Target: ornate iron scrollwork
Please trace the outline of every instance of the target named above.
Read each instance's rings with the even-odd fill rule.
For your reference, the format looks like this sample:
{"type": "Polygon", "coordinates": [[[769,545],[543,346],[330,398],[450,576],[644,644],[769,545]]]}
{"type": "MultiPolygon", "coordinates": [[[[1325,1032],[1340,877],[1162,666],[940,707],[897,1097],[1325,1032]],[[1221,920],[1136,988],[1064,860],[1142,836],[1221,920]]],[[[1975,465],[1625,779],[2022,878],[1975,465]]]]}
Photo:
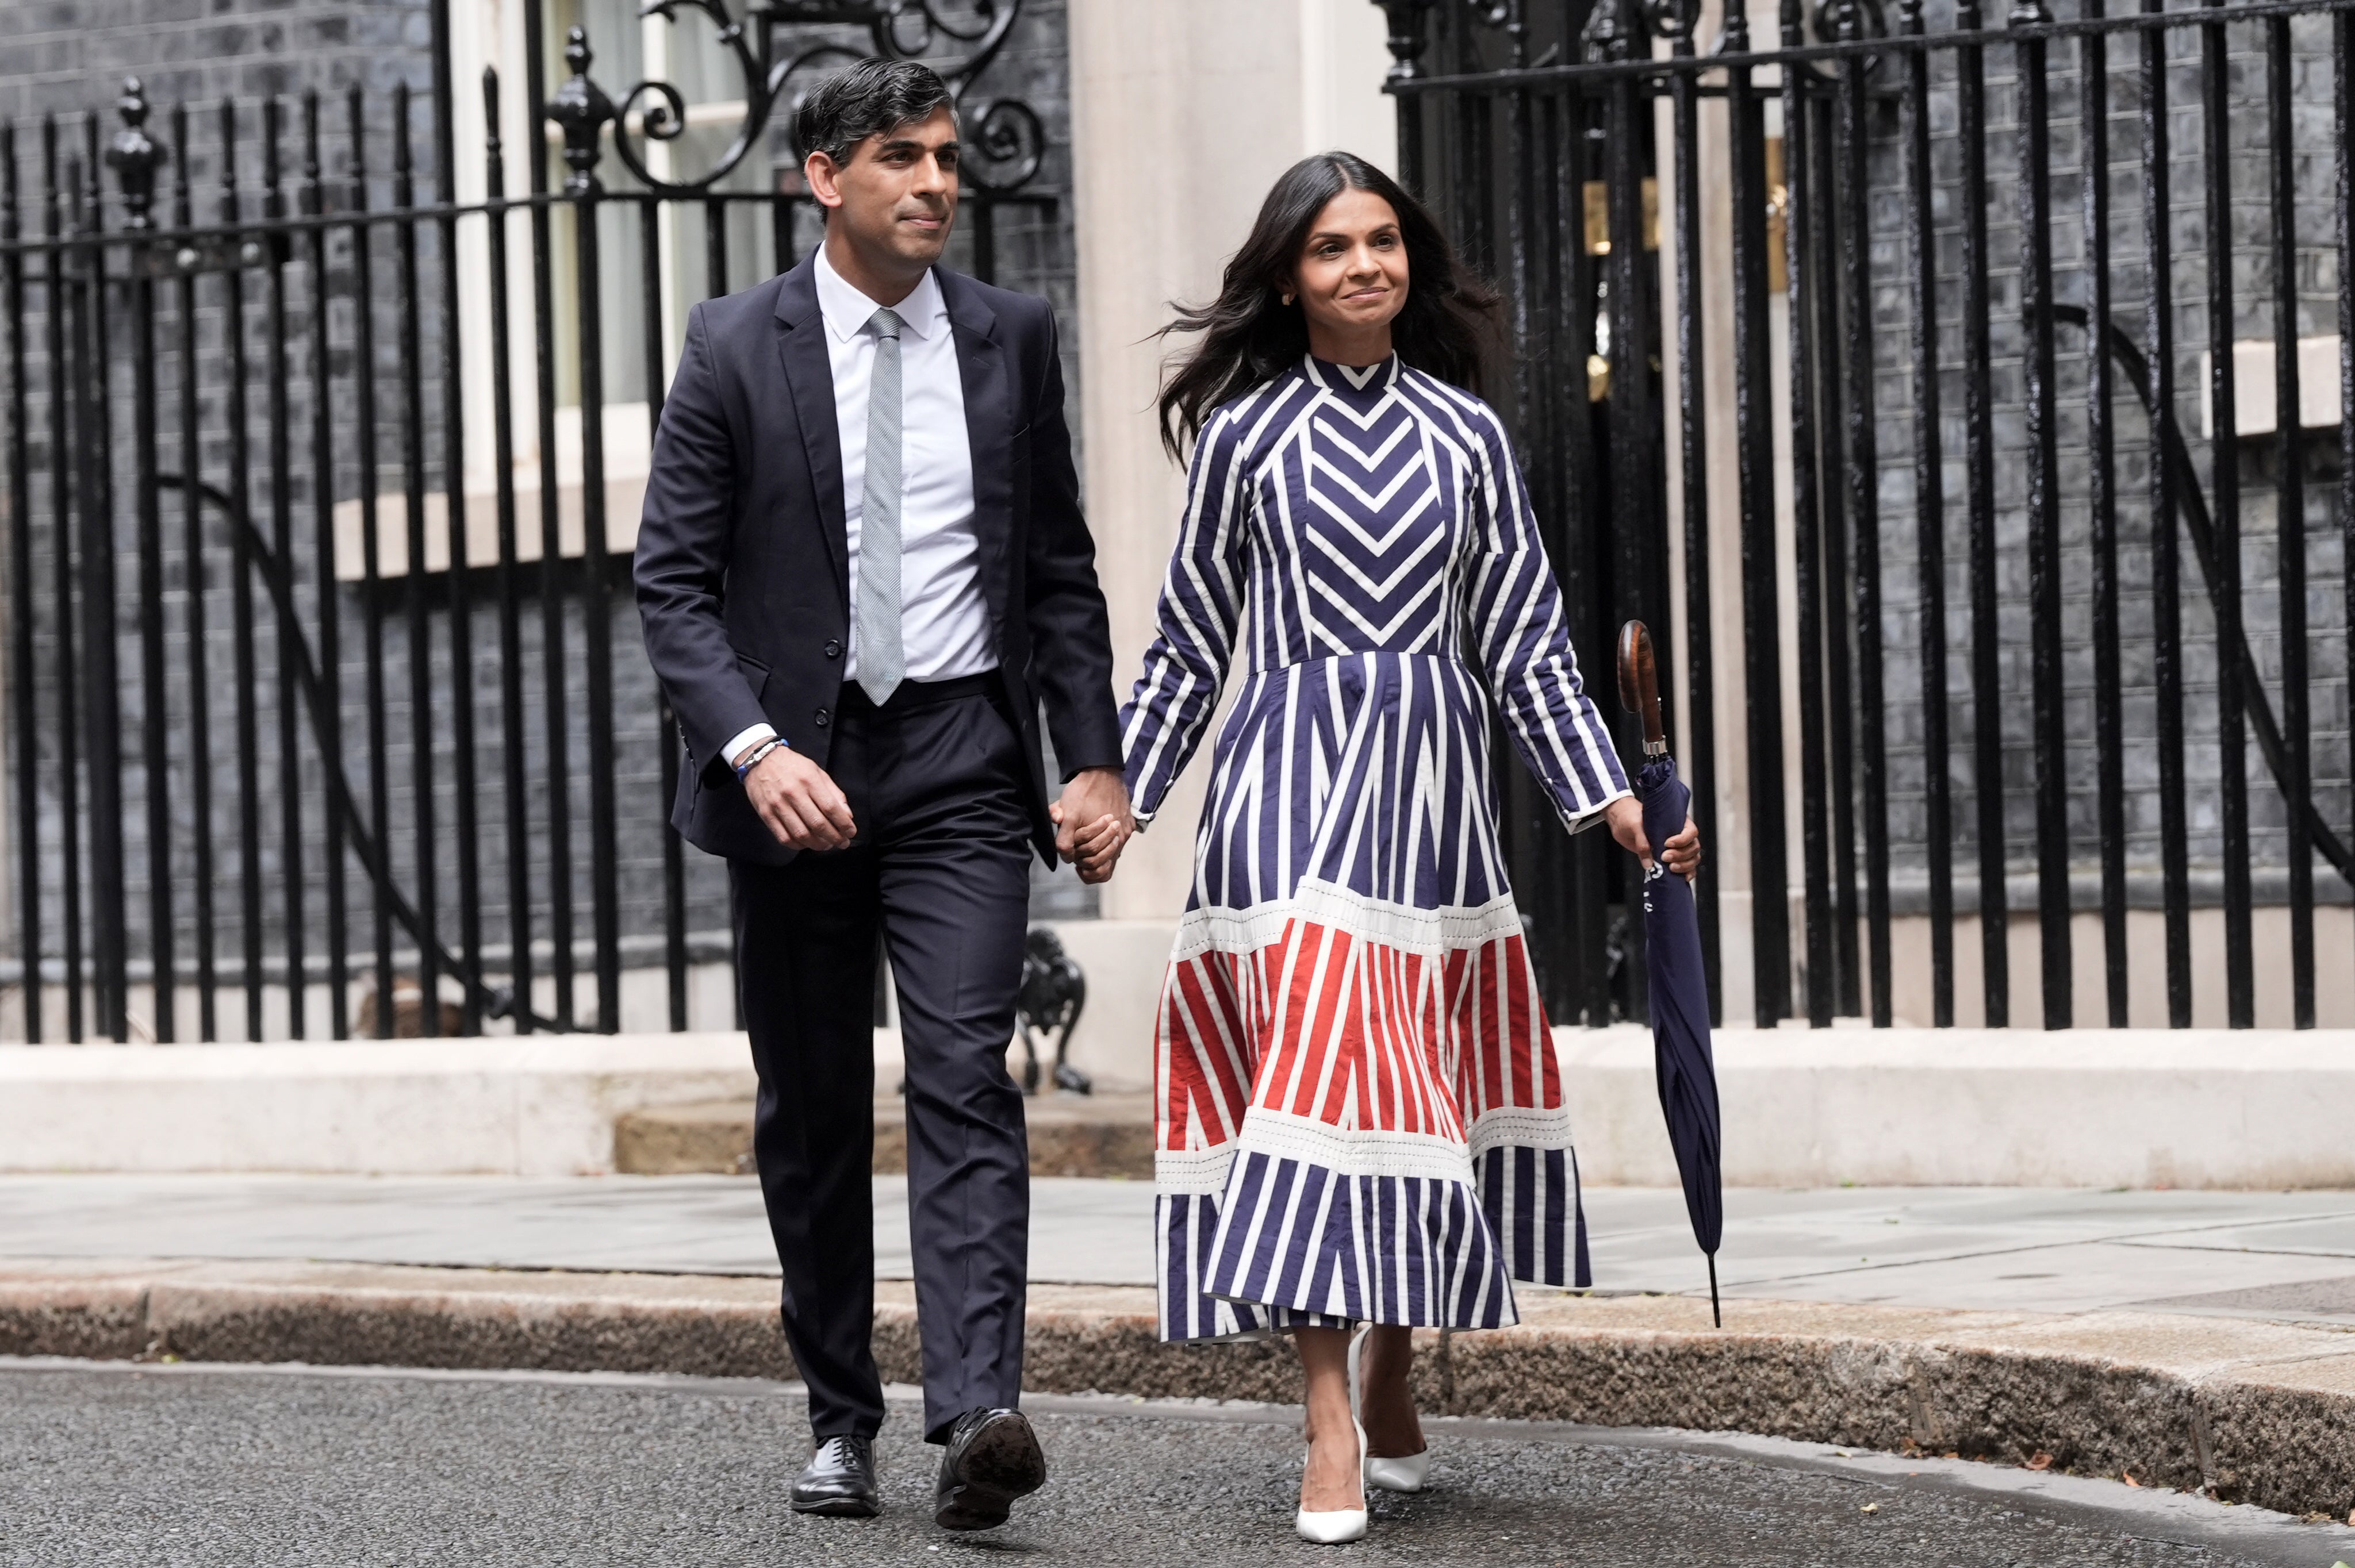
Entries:
{"type": "MultiPolygon", "coordinates": [[[[705,193],[743,164],[764,141],[779,112],[799,102],[794,84],[833,63],[848,64],[868,58],[932,60],[952,92],[964,129],[965,179],[986,191],[1017,190],[1038,176],[1048,138],[1038,111],[1019,97],[975,95],[975,83],[1000,53],[1021,12],[1022,0],[756,0],[740,21],[724,0],[645,0],[639,14],[678,25],[682,9],[702,14],[718,30],[718,37],[743,79],[744,120],[714,164],[688,179],[656,175],[645,155],[651,143],[676,141],[687,127],[685,96],[668,80],[640,80],[612,104],[616,154],[648,190],[679,197],[705,193]],[[776,46],[784,28],[820,26],[864,26],[873,45],[869,54],[827,39],[779,54],[776,46]],[[960,57],[944,66],[936,62],[951,52],[960,57]]],[[[564,94],[548,106],[553,119],[564,94]]]]}

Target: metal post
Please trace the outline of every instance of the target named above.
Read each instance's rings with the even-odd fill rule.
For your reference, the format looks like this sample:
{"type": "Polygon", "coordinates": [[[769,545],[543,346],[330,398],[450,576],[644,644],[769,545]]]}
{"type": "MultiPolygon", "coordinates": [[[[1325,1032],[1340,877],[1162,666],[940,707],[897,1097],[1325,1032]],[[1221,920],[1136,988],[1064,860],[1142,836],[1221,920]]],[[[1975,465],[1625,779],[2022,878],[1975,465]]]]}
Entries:
{"type": "Polygon", "coordinates": [[[565,56],[573,74],[549,103],[546,114],[565,134],[565,159],[571,171],[563,193],[573,203],[577,270],[583,543],[584,626],[591,806],[592,911],[600,1032],[612,1033],[619,1029],[618,877],[612,698],[610,557],[607,547],[602,445],[602,316],[598,217],[602,187],[595,174],[602,127],[616,117],[611,102],[587,74],[593,58],[582,27],[570,28],[565,56]]]}
{"type": "Polygon", "coordinates": [[[1768,193],[1765,181],[1764,108],[1753,83],[1746,0],[1728,0],[1718,52],[1725,63],[1732,210],[1733,347],[1742,571],[1754,1013],[1758,1027],[1771,1028],[1791,1012],[1786,842],[1784,814],[1778,567],[1775,542],[1767,243],[1768,193]]]}
{"type": "MultiPolygon", "coordinates": [[[[340,587],[336,569],[335,494],[336,487],[333,374],[328,327],[328,230],[322,225],[311,228],[307,239],[313,520],[319,672],[325,699],[315,721],[324,770],[338,778],[344,767],[339,600],[340,587]]],[[[350,1034],[347,893],[345,843],[349,828],[343,789],[328,788],[323,806],[329,1023],[331,1036],[340,1041],[350,1034]]],[[[303,111],[304,165],[303,212],[314,220],[325,217],[326,199],[320,150],[321,104],[317,91],[305,92],[303,111]]]]}
{"type": "MultiPolygon", "coordinates": [[[[1892,1021],[1887,773],[1883,718],[1881,598],[1878,490],[1880,479],[1876,429],[1879,413],[1874,389],[1874,331],[1870,219],[1870,128],[1865,58],[1851,55],[1841,62],[1838,95],[1838,227],[1844,320],[1847,511],[1852,534],[1852,588],[1865,865],[1867,1002],[1873,1025],[1886,1028],[1892,1021]]],[[[1860,41],[1865,36],[1863,7],[1854,0],[1842,0],[1835,8],[1835,34],[1841,41],[1860,41]]],[[[1853,934],[1852,910],[1843,910],[1842,931],[1853,934]]]]}
{"type": "Polygon", "coordinates": [[[45,352],[48,366],[49,449],[53,452],[50,506],[53,539],[51,590],[55,604],[55,671],[58,718],[62,948],[68,1042],[80,1044],[84,1037],[85,1019],[80,784],[81,728],[74,607],[74,554],[71,543],[78,510],[78,470],[64,455],[72,451],[76,402],[69,347],[69,325],[75,325],[77,288],[67,281],[69,264],[67,177],[60,179],[58,129],[54,115],[42,122],[48,302],[45,352]]]}
{"type": "MultiPolygon", "coordinates": [[[[426,487],[417,223],[404,216],[393,223],[398,376],[400,387],[403,490],[405,501],[404,645],[409,671],[411,835],[416,882],[417,968],[421,1034],[440,1035],[438,951],[440,856],[436,828],[431,630],[428,615],[425,515],[426,487]]],[[[393,207],[404,214],[415,205],[410,97],[407,83],[397,83],[393,92],[393,207]]],[[[381,1011],[393,1007],[391,997],[379,998],[381,1011]]]]}
{"type": "MultiPolygon", "coordinates": [[[[1970,543],[1971,677],[1973,707],[1978,911],[1982,954],[1983,1015],[1986,1027],[2005,1027],[2009,1021],[2002,719],[1998,609],[1998,546],[1996,532],[1986,165],[1986,107],[1983,48],[1976,43],[1957,46],[1959,154],[1963,237],[1966,461],[1970,543]]],[[[1978,0],[1957,0],[1956,28],[1973,34],[1983,26],[1978,0]]]]}
{"type": "MultiPolygon", "coordinates": [[[[559,467],[556,448],[556,380],[552,238],[549,204],[535,200],[530,209],[540,492],[540,591],[546,773],[542,795],[548,814],[546,835],[555,1026],[565,1033],[575,1026],[570,727],[572,702],[567,671],[559,467]]],[[[528,143],[524,150],[531,193],[536,198],[547,193],[548,154],[543,133],[546,114],[540,0],[524,0],[528,143]]]]}
{"type": "MultiPolygon", "coordinates": [[[[2109,1027],[2123,1028],[2128,1023],[2126,827],[2118,550],[2111,366],[2105,340],[2111,313],[2108,120],[2106,37],[2089,32],[2081,40],[2080,70],[2083,212],[2086,243],[2087,328],[2084,340],[2092,556],[2097,811],[2105,988],[2109,1027]]],[[[2105,0],[2084,0],[2086,16],[2098,18],[2105,0]]]]}
{"type": "MultiPolygon", "coordinates": [[[[2175,475],[2159,440],[2175,407],[2172,260],[2169,228],[2170,175],[2165,29],[2154,26],[2142,32],[2139,65],[2146,296],[2147,406],[2151,411],[2152,450],[2148,460],[2154,661],[2166,982],[2169,1027],[2188,1028],[2191,1021],[2188,817],[2180,621],[2179,544],[2175,475]]],[[[2145,15],[2159,14],[2165,0],[2141,0],[2145,15]]],[[[2350,586],[2350,608],[2355,608],[2355,586],[2350,586]]]]}
{"type": "MultiPolygon", "coordinates": [[[[1913,366],[1918,644],[1922,678],[1925,857],[1928,881],[1933,1024],[1940,1029],[1954,1025],[1953,836],[1948,715],[1943,453],[1939,420],[1937,271],[1931,154],[1928,50],[1917,45],[1906,49],[1902,132],[1908,206],[1909,322],[1913,366]]],[[[1923,37],[1922,0],[1900,0],[1900,33],[1910,40],[1923,37]]]]}
{"type": "Polygon", "coordinates": [[[433,35],[434,177],[436,200],[446,211],[437,222],[442,295],[442,450],[448,572],[444,586],[453,678],[450,688],[452,761],[461,955],[465,972],[460,1032],[468,1036],[481,1033],[483,1019],[480,840],[473,630],[464,451],[466,426],[464,408],[458,256],[458,219],[447,210],[457,203],[453,90],[450,50],[450,0],[432,0],[431,21],[433,35]]]}
{"type": "MultiPolygon", "coordinates": [[[[1672,57],[1684,66],[1670,77],[1674,147],[1678,342],[1677,346],[1686,632],[1683,654],[1686,768],[1693,788],[1693,815],[1704,844],[1722,854],[1717,841],[1717,799],[1709,508],[1703,363],[1698,108],[1699,84],[1694,48],[1698,5],[1693,0],[1678,0],[1667,13],[1672,57]]],[[[1702,876],[1696,889],[1710,1022],[1722,1024],[1718,877],[1702,876]]]]}
{"type": "MultiPolygon", "coordinates": [[[[0,268],[7,324],[9,606],[10,622],[9,699],[14,711],[14,754],[11,777],[16,809],[16,931],[27,1044],[42,1041],[41,908],[38,848],[39,806],[37,782],[39,728],[36,700],[31,492],[28,461],[26,332],[25,252],[15,248],[20,238],[20,196],[14,126],[0,123],[0,244],[8,247],[0,268]]],[[[54,270],[57,258],[51,250],[47,264],[54,270]]]]}
{"type": "MultiPolygon", "coordinates": [[[[153,977],[152,1027],[156,1043],[174,1042],[176,996],[171,863],[172,792],[169,777],[169,709],[162,607],[164,597],[163,544],[156,438],[158,403],[155,290],[149,265],[152,255],[144,240],[136,240],[127,252],[130,346],[133,388],[133,447],[141,662],[141,722],[148,882],[148,938],[153,977]]],[[[149,110],[140,80],[128,79],[116,108],[123,125],[106,149],[106,162],[116,174],[123,202],[125,228],[136,238],[151,228],[155,174],[167,154],[144,131],[149,110]]]]}
{"type": "Polygon", "coordinates": [[[500,133],[500,82],[496,69],[485,67],[482,84],[486,128],[485,163],[490,305],[490,346],[497,546],[495,582],[498,607],[502,781],[510,958],[509,1010],[517,1033],[531,1032],[531,899],[525,717],[522,685],[523,661],[514,462],[508,236],[504,148],[500,133]]]}
{"type": "MultiPolygon", "coordinates": [[[[2218,738],[2222,835],[2227,1015],[2230,1027],[2253,1028],[2254,1003],[2244,703],[2238,665],[2243,645],[2236,395],[2233,359],[2234,327],[2229,75],[2225,26],[2220,20],[2201,26],[2201,79],[2204,124],[2208,293],[2213,532],[2217,568],[2210,588],[2216,618],[2218,738]]],[[[2224,0],[2205,0],[2211,10],[2224,0]]]]}
{"type": "MultiPolygon", "coordinates": [[[[282,829],[280,868],[283,895],[282,945],[290,1038],[301,1039],[307,1033],[305,957],[307,928],[304,893],[303,783],[298,748],[300,696],[296,670],[304,651],[301,626],[290,617],[281,616],[272,636],[278,752],[277,784],[282,829]]],[[[288,581],[290,607],[293,573],[291,413],[287,354],[288,322],[284,268],[290,247],[283,232],[271,232],[258,238],[262,261],[269,352],[267,382],[273,570],[288,581]]],[[[263,219],[276,223],[287,216],[281,168],[282,104],[275,97],[263,103],[263,219]]]]}
{"type": "MultiPolygon", "coordinates": [[[[2279,782],[2286,802],[2293,1027],[2308,1030],[2316,1025],[2313,861],[2308,673],[2305,495],[2302,465],[2298,328],[2296,153],[2292,125],[2293,84],[2289,18],[2278,15],[2265,21],[2272,257],[2275,278],[2275,406],[2280,472],[2276,493],[2276,567],[2281,624],[2281,764],[2279,782]]],[[[2342,422],[2355,418],[2355,408],[2341,407],[2342,422]]]]}
{"type": "MultiPolygon", "coordinates": [[[[1801,804],[1806,1012],[1811,1027],[1828,1027],[1834,1015],[1836,960],[1833,945],[1824,702],[1821,525],[1815,410],[1816,332],[1810,318],[1824,283],[1814,276],[1812,110],[1806,85],[1815,73],[1804,63],[1785,63],[1783,86],[1785,181],[1789,192],[1785,231],[1787,288],[1789,418],[1792,455],[1795,577],[1797,602],[1801,804]]],[[[1781,39],[1786,50],[1805,45],[1799,0],[1782,0],[1781,39]]]]}
{"type": "MultiPolygon", "coordinates": [[[[2021,108],[2019,195],[2022,249],[2022,307],[2026,328],[2027,495],[2031,631],[2031,707],[2034,734],[2040,936],[2044,1027],[2070,1027],[2073,1012],[2067,826],[2066,738],[2061,617],[2060,502],[2052,281],[2050,148],[2045,41],[2031,36],[2016,45],[2021,108]]],[[[2010,26],[2034,27],[2051,20],[2041,0],[2019,0],[2009,15],[2010,26]]]]}
{"type": "Polygon", "coordinates": [[[122,790],[121,698],[117,662],[117,546],[113,533],[109,283],[99,172],[101,159],[97,122],[85,122],[83,154],[76,188],[83,280],[79,290],[75,338],[80,360],[77,380],[80,582],[85,644],[83,700],[90,726],[93,950],[100,1033],[117,1042],[128,1041],[125,879],[122,790]]]}

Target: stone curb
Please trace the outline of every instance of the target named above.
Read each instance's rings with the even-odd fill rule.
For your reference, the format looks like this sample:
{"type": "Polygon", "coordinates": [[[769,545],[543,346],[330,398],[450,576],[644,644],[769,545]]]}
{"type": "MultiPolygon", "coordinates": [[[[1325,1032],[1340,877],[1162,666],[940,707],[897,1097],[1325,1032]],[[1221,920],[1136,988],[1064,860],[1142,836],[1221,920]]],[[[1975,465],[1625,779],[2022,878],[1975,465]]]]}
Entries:
{"type": "MultiPolygon", "coordinates": [[[[2355,1503],[2355,1334],[2270,1322],[2122,1312],[2059,1316],[1735,1301],[1726,1331],[1709,1328],[1704,1305],[1678,1298],[1574,1298],[1529,1292],[1521,1326],[1481,1334],[1420,1333],[1416,1395],[1425,1410],[1462,1415],[1752,1433],[1848,1446],[2018,1462],[2043,1451],[2057,1469],[2196,1490],[2281,1510],[2346,1518],[2355,1503]]],[[[0,1354],[618,1372],[791,1378],[770,1279],[583,1274],[295,1263],[15,1260],[0,1265],[0,1354]]],[[[1150,1289],[1039,1286],[1031,1290],[1025,1386],[1037,1392],[1297,1402],[1297,1363],[1280,1343],[1171,1347],[1157,1340],[1150,1289]]],[[[913,1294],[904,1282],[879,1282],[874,1346],[887,1381],[920,1378],[913,1294]]]]}

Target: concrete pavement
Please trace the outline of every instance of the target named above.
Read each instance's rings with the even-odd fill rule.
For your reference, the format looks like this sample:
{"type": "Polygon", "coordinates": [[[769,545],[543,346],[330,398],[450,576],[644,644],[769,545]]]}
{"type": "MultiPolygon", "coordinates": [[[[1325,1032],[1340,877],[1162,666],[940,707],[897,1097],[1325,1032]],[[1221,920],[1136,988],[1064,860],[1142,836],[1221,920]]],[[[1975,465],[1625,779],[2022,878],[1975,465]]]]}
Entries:
{"type": "MultiPolygon", "coordinates": [[[[2081,1312],[2118,1308],[2355,1326],[2355,1193],[1837,1188],[1809,1191],[1730,1189],[1720,1277],[1728,1298],[2034,1312],[2081,1312]]],[[[296,1176],[0,1176],[0,1256],[300,1259],[409,1265],[772,1276],[776,1272],[756,1186],[741,1179],[709,1177],[523,1179],[296,1176]]],[[[1152,1190],[1140,1182],[1034,1178],[1033,1277],[1044,1283],[1151,1285],[1152,1190]]],[[[1702,1294],[1707,1281],[1677,1190],[1589,1187],[1585,1194],[1596,1289],[1607,1293],[1702,1294]]],[[[875,1179],[878,1277],[911,1278],[904,1178],[875,1179]]]]}

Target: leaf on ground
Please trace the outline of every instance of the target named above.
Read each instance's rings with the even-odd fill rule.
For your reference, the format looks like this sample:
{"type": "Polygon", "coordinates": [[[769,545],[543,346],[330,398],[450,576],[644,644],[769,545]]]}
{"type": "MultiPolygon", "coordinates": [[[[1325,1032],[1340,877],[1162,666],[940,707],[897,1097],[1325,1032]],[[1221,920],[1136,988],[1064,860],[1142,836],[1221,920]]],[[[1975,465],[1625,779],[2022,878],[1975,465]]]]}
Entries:
{"type": "Polygon", "coordinates": [[[2140,1488],[2142,1484],[2129,1472],[2122,1472],[2122,1478],[2126,1485],[2131,1488],[2140,1488]]]}
{"type": "Polygon", "coordinates": [[[1876,1502],[1861,1505],[1859,1509],[1860,1513],[1870,1515],[1878,1512],[1881,1505],[1876,1502]]]}
{"type": "Polygon", "coordinates": [[[2053,1457],[2048,1452],[2039,1449],[2025,1463],[2025,1468],[2033,1471],[2044,1471],[2050,1468],[2054,1462],[2053,1457]]]}

